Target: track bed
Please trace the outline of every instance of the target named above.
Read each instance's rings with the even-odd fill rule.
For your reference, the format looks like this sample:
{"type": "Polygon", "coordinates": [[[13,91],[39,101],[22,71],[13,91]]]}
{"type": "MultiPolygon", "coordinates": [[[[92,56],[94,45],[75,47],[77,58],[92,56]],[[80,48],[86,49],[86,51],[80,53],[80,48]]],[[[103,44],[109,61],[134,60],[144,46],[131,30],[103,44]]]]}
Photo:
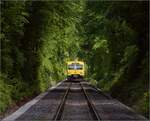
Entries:
{"type": "Polygon", "coordinates": [[[62,116],[62,120],[77,120],[75,121],[80,120],[91,120],[93,119],[91,114],[90,112],[90,108],[89,108],[85,97],[83,93],[79,83],[75,83],[75,84],[73,83],[70,89],[70,91],[68,95],[64,109],[62,116]]]}
{"type": "Polygon", "coordinates": [[[108,96],[98,89],[92,86],[86,81],[82,80],[81,81],[77,81],[73,80],[75,81],[64,81],[56,87],[48,91],[46,95],[39,99],[36,98],[37,101],[38,102],[34,103],[35,100],[29,102],[27,110],[23,112],[22,110],[26,107],[24,106],[20,108],[22,109],[17,112],[17,111],[13,114],[3,120],[6,121],[54,121],[58,120],[71,121],[87,121],[96,120],[109,121],[113,120],[122,121],[126,120],[127,121],[136,121],[134,120],[146,121],[146,118],[136,113],[131,109],[118,101],[108,96]],[[9,120],[12,119],[14,120],[9,120]]]}

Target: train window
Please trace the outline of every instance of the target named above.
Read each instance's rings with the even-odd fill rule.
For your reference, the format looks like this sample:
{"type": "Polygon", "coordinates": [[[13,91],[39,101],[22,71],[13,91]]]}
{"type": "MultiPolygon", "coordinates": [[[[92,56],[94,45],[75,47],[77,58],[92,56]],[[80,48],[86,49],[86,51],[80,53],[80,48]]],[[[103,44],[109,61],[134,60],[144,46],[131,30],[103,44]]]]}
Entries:
{"type": "Polygon", "coordinates": [[[77,63],[73,63],[69,65],[68,64],[68,69],[71,70],[82,70],[83,69],[83,65],[77,63]]]}
{"type": "Polygon", "coordinates": [[[76,64],[76,69],[78,70],[82,70],[83,69],[83,65],[79,64],[76,64]]]}
{"type": "Polygon", "coordinates": [[[68,69],[71,70],[75,69],[75,65],[74,64],[70,64],[69,66],[68,64],[68,69]]]}

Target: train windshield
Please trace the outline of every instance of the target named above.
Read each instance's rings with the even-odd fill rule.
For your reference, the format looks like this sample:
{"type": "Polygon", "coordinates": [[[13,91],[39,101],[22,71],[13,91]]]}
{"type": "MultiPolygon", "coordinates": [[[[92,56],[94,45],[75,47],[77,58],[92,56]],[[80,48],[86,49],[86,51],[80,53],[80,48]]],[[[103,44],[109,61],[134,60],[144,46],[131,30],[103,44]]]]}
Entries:
{"type": "Polygon", "coordinates": [[[81,70],[83,67],[84,66],[80,64],[76,64],[76,68],[77,70],[81,70]]]}
{"type": "Polygon", "coordinates": [[[68,64],[68,69],[71,70],[79,70],[83,69],[83,65],[77,63],[73,63],[69,65],[68,64]]]}
{"type": "Polygon", "coordinates": [[[70,64],[69,66],[68,64],[68,69],[70,70],[74,70],[75,69],[75,65],[74,64],[70,64]]]}

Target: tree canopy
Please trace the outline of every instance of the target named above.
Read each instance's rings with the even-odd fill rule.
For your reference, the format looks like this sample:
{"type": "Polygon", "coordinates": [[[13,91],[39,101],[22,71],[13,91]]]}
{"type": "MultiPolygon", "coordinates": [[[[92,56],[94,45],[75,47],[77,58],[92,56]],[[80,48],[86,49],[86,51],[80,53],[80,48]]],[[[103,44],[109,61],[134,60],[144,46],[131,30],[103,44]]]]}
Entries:
{"type": "Polygon", "coordinates": [[[105,1],[101,0],[95,1],[54,1],[56,0],[48,1],[22,1],[16,0],[14,1],[1,1],[1,17],[0,21],[1,25],[1,31],[0,35],[1,41],[1,62],[0,85],[0,111],[2,112],[6,110],[9,105],[28,96],[34,95],[44,91],[57,82],[64,79],[66,77],[65,73],[66,69],[66,61],[78,58],[84,60],[88,67],[86,77],[89,81],[105,91],[111,92],[112,96],[124,102],[146,116],[148,116],[149,107],[148,100],[149,95],[148,86],[148,69],[149,19],[149,1],[105,1]]]}

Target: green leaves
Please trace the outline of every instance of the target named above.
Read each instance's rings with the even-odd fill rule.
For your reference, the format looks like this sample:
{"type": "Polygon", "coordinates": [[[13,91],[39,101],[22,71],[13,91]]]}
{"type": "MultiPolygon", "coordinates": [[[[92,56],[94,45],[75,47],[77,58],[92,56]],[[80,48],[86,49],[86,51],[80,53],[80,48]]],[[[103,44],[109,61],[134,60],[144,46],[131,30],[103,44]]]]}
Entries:
{"type": "Polygon", "coordinates": [[[141,86],[140,82],[144,82],[149,79],[143,79],[143,77],[147,78],[147,76],[144,76],[147,71],[146,65],[142,65],[143,60],[146,60],[146,53],[148,53],[148,37],[148,21],[148,2],[144,1],[129,2],[129,1],[125,2],[111,1],[113,2],[107,1],[87,1],[84,13],[82,18],[82,22],[83,27],[81,37],[82,35],[82,43],[81,47],[84,54],[83,58],[84,57],[88,65],[88,76],[93,78],[93,80],[97,80],[97,85],[106,90],[111,90],[113,95],[121,100],[121,99],[128,104],[134,103],[134,99],[137,100],[137,97],[140,101],[140,96],[138,97],[137,95],[143,95],[144,91],[138,92],[138,88],[135,88],[139,86],[141,90],[145,90],[146,84],[141,86]],[[123,97],[132,98],[129,102],[127,99],[123,97]],[[117,93],[120,88],[122,89],[120,94],[117,93]],[[136,96],[134,98],[133,94],[134,92],[136,96]]]}
{"type": "Polygon", "coordinates": [[[95,45],[94,43],[93,48],[95,50],[100,49],[105,51],[103,52],[109,53],[108,47],[108,43],[107,40],[100,40],[97,38],[93,41],[95,41],[95,45]]]}
{"type": "Polygon", "coordinates": [[[121,62],[128,63],[130,61],[134,60],[136,57],[138,53],[138,49],[136,45],[130,45],[132,46],[127,46],[125,50],[123,60],[122,58],[121,62]]]}
{"type": "MultiPolygon", "coordinates": [[[[129,82],[125,80],[130,79],[134,81],[139,76],[141,71],[140,68],[144,70],[142,74],[146,72],[144,68],[146,66],[141,64],[143,61],[146,62],[145,53],[148,53],[148,25],[146,13],[147,13],[147,2],[138,1],[134,2],[101,1],[58,1],[54,0],[50,1],[15,1],[1,1],[2,9],[2,16],[0,22],[2,26],[2,31],[0,35],[2,46],[1,50],[2,54],[2,73],[7,75],[5,79],[1,83],[7,87],[8,82],[16,92],[11,91],[5,92],[9,96],[5,99],[13,98],[9,95],[14,94],[13,100],[20,99],[26,95],[31,95],[26,90],[23,92],[25,86],[31,85],[31,94],[46,90],[55,81],[65,79],[66,60],[71,60],[78,57],[86,61],[88,68],[88,76],[93,78],[92,83],[108,90],[116,85],[119,87],[126,85],[124,89],[129,86],[129,82]]],[[[6,100],[4,107],[9,104],[6,100]]],[[[140,79],[144,82],[144,79],[140,79]]]]}

